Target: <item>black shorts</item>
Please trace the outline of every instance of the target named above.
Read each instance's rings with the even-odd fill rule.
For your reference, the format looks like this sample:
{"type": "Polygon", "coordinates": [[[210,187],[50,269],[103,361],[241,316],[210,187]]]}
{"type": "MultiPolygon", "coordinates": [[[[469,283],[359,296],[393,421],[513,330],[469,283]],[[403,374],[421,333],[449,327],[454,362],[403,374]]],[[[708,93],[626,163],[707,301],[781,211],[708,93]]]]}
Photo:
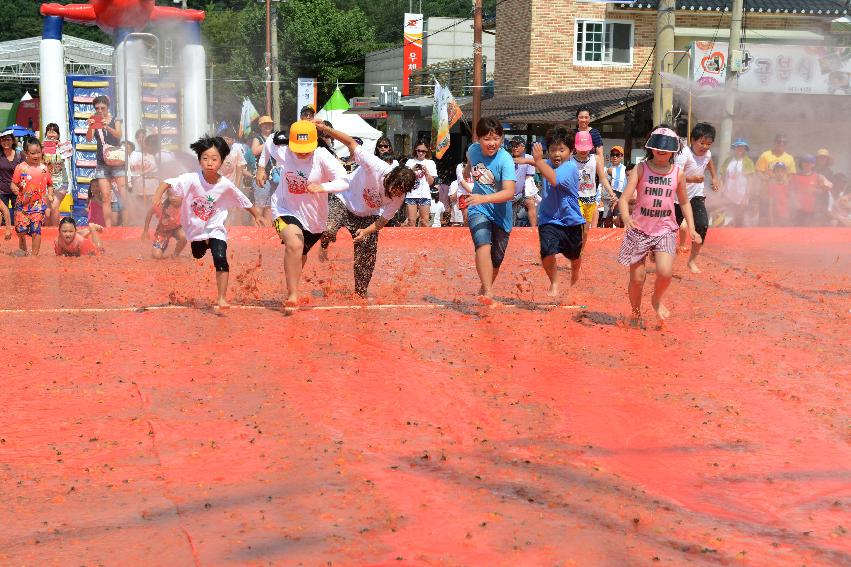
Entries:
{"type": "Polygon", "coordinates": [[[313,233],[304,229],[303,225],[295,216],[285,215],[276,218],[273,224],[277,232],[280,233],[286,225],[292,224],[296,226],[302,231],[304,243],[302,255],[306,256],[310,250],[321,238],[323,233],[313,233]]]}
{"type": "Polygon", "coordinates": [[[560,253],[570,260],[575,260],[580,257],[582,250],[582,239],[583,225],[565,226],[553,224],[544,224],[539,226],[540,252],[542,258],[554,255],[560,253]]]}
{"type": "MultiPolygon", "coordinates": [[[[698,196],[690,199],[695,227],[695,231],[700,235],[703,242],[705,242],[709,224],[709,219],[707,210],[705,206],[705,197],[698,196]]],[[[683,213],[679,204],[675,204],[675,212],[677,225],[681,225],[684,219],[683,213]]]]}

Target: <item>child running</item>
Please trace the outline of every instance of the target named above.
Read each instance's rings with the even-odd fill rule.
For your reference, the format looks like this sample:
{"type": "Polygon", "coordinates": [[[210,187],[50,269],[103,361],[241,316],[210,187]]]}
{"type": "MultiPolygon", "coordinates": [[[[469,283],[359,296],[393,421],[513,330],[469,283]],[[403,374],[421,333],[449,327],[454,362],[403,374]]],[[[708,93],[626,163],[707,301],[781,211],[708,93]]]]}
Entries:
{"type": "Polygon", "coordinates": [[[546,133],[545,139],[547,146],[549,159],[544,161],[541,143],[534,143],[532,151],[534,165],[541,174],[543,179],[542,200],[538,210],[540,250],[543,267],[550,281],[548,296],[557,297],[559,293],[559,276],[557,266],[557,254],[562,253],[571,263],[571,287],[578,281],[581,264],[581,255],[583,243],[583,226],[586,222],[581,212],[578,198],[579,172],[575,161],[570,159],[574,144],[575,134],[564,126],[555,126],[546,133]]]}
{"type": "MultiPolygon", "coordinates": [[[[717,130],[711,124],[703,122],[695,125],[691,132],[691,146],[683,148],[682,152],[675,159],[677,166],[684,171],[687,184],[687,196],[694,216],[695,228],[701,238],[699,241],[692,241],[689,259],[687,264],[691,272],[696,274],[701,272],[696,263],[696,259],[706,238],[709,224],[709,219],[705,204],[705,170],[709,171],[711,178],[713,191],[719,191],[718,177],[710,149],[714,142],[717,130]]],[[[679,236],[680,250],[684,251],[688,232],[684,220],[682,206],[683,201],[678,198],[675,202],[676,219],[680,227],[679,236]]]]}
{"type": "Polygon", "coordinates": [[[175,239],[175,247],[172,257],[177,258],[187,243],[185,232],[181,226],[181,211],[182,199],[175,191],[167,191],[164,197],[158,191],[155,203],[149,210],[146,217],[142,235],[142,240],[146,241],[150,240],[149,229],[150,223],[154,214],[159,218],[154,234],[154,239],[152,243],[152,259],[163,259],[171,239],[175,239]]]}
{"type": "Polygon", "coordinates": [[[77,229],[76,223],[72,217],[64,217],[60,220],[59,227],[59,233],[54,243],[54,251],[57,256],[62,256],[77,257],[91,255],[99,255],[103,250],[103,245],[96,231],[91,231],[86,234],[91,235],[91,239],[84,237],[77,229]]]}
{"type": "Polygon", "coordinates": [[[153,202],[160,202],[165,191],[169,189],[182,200],[180,216],[186,239],[190,242],[193,257],[200,260],[210,250],[216,272],[217,296],[217,307],[222,308],[230,307],[225,298],[228,286],[229,266],[227,259],[227,231],[225,224],[230,207],[240,206],[249,212],[257,226],[264,226],[265,222],[258,208],[253,206],[249,199],[225,177],[218,173],[223,161],[231,150],[223,138],[204,136],[189,146],[196,153],[202,171],[183,174],[175,178],[167,179],[158,189],[153,202]]]}
{"type": "Polygon", "coordinates": [[[581,212],[585,222],[583,226],[583,249],[588,237],[588,233],[592,227],[596,226],[599,214],[598,205],[598,180],[606,191],[611,201],[615,200],[614,192],[605,173],[603,160],[598,160],[598,153],[594,152],[595,147],[590,132],[577,131],[575,135],[575,151],[573,158],[579,171],[579,178],[578,199],[581,212]]]}
{"type": "Polygon", "coordinates": [[[630,267],[628,294],[632,310],[632,322],[640,325],[642,293],[646,277],[645,259],[649,253],[655,252],[656,268],[656,281],[651,303],[660,320],[666,319],[670,313],[661,301],[670,283],[676,250],[676,237],[679,226],[675,219],[674,194],[678,195],[684,217],[693,241],[699,243],[702,237],[695,231],[691,207],[687,199],[685,175],[678,166],[673,163],[673,157],[679,150],[679,137],[668,127],[663,125],[654,129],[645,146],[653,155],[630,171],[627,186],[618,203],[620,216],[626,230],[618,258],[619,263],[630,267]],[[637,200],[631,216],[629,211],[630,201],[635,194],[637,200]]]}
{"type": "Polygon", "coordinates": [[[298,307],[300,278],[310,250],[321,238],[326,226],[328,211],[328,193],[339,193],[348,189],[349,183],[344,167],[328,150],[318,147],[318,135],[316,123],[301,120],[290,125],[288,145],[274,143],[280,136],[269,136],[259,159],[256,179],[259,187],[266,182],[265,161],[270,157],[275,160],[282,172],[280,180],[271,200],[275,228],[285,248],[284,262],[287,296],[284,305],[285,309],[298,307]]]}
{"type": "Polygon", "coordinates": [[[42,227],[49,202],[52,200],[52,178],[49,170],[42,160],[42,146],[36,138],[29,137],[24,140],[23,146],[25,158],[25,162],[18,165],[13,174],[11,186],[13,193],[17,196],[14,215],[17,233],[19,238],[19,247],[23,255],[27,255],[26,235],[31,237],[31,254],[36,257],[40,251],[42,227]]]}
{"type": "Polygon", "coordinates": [[[504,258],[512,228],[512,201],[514,197],[515,179],[514,159],[503,147],[503,126],[497,118],[482,117],[476,125],[475,132],[478,141],[467,149],[468,162],[463,173],[464,178],[471,174],[474,180],[472,193],[466,199],[469,226],[475,248],[475,264],[481,284],[479,292],[483,303],[492,304],[492,287],[504,258]]]}
{"type": "Polygon", "coordinates": [[[344,226],[353,237],[354,251],[354,274],[355,292],[362,297],[367,297],[367,290],[373,274],[377,256],[378,233],[394,216],[404,202],[405,195],[415,187],[418,182],[417,176],[411,169],[404,166],[393,165],[377,155],[369,154],[353,137],[318,122],[316,127],[321,133],[332,137],[347,147],[353,160],[358,166],[350,176],[347,190],[337,194],[338,199],[329,200],[327,231],[334,234],[344,226]]]}

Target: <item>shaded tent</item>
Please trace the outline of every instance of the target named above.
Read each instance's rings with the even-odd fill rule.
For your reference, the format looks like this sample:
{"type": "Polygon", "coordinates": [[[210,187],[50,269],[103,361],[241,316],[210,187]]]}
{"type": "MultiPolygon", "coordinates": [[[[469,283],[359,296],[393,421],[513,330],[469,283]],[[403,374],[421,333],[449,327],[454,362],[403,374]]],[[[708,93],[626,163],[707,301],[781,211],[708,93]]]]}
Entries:
{"type": "MultiPolygon", "coordinates": [[[[363,146],[366,151],[373,153],[377,140],[384,134],[370,125],[358,115],[346,113],[350,106],[341,91],[337,88],[320,111],[315,114],[317,119],[330,121],[334,128],[351,136],[361,138],[364,142],[363,146]]],[[[348,153],[338,141],[335,146],[338,155],[344,155],[348,153]]]]}

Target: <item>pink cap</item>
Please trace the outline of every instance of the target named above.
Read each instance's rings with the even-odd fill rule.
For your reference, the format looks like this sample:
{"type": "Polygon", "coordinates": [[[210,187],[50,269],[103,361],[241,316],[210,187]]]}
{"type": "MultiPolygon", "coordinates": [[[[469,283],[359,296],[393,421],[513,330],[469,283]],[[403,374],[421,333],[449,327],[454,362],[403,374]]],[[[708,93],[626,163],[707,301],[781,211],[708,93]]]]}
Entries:
{"type": "Polygon", "coordinates": [[[593,150],[594,146],[591,134],[588,132],[581,131],[576,133],[575,140],[575,151],[589,151],[593,150]]]}

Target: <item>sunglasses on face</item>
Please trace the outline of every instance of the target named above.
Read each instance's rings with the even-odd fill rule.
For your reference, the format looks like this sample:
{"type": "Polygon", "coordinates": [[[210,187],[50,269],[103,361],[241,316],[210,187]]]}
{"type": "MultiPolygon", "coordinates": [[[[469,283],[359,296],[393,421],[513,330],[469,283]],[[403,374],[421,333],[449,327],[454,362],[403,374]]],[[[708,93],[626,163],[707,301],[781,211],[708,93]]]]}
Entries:
{"type": "Polygon", "coordinates": [[[391,146],[388,144],[378,144],[378,147],[381,148],[388,148],[391,146]]]}
{"type": "Polygon", "coordinates": [[[618,158],[622,157],[622,154],[617,153],[614,153],[610,154],[610,157],[614,158],[618,158]]]}
{"type": "Polygon", "coordinates": [[[427,150],[424,150],[418,149],[414,151],[417,153],[427,153],[427,150]]]}

